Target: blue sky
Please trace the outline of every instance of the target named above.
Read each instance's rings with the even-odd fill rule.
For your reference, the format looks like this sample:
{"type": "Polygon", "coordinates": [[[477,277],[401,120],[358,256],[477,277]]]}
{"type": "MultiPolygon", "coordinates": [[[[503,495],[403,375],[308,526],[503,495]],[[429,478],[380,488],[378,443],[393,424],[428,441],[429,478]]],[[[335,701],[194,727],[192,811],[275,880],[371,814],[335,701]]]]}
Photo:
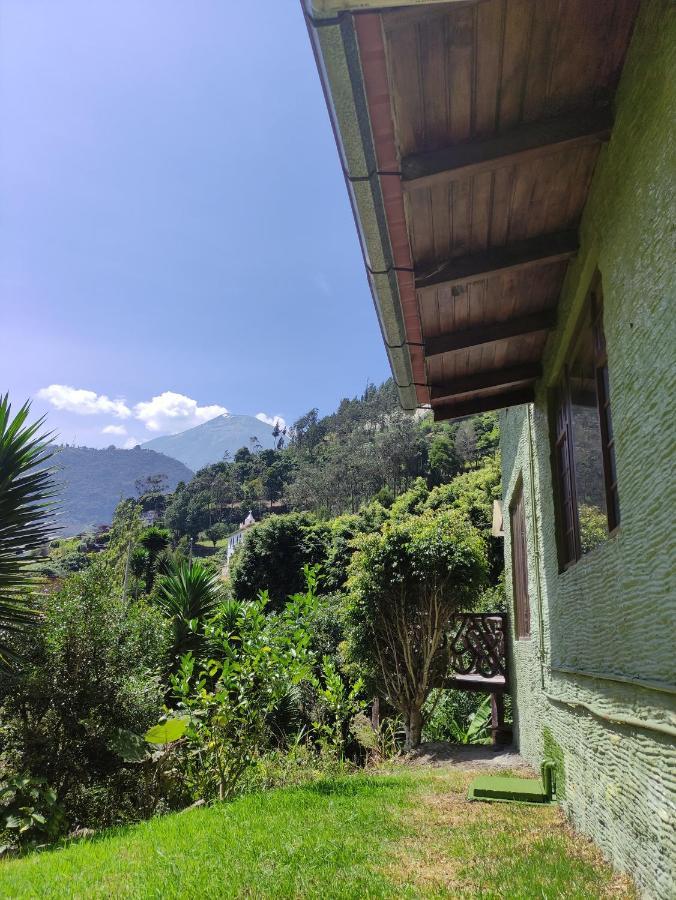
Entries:
{"type": "Polygon", "coordinates": [[[368,379],[380,382],[389,374],[317,73],[298,0],[192,0],[0,0],[0,386],[18,403],[30,396],[65,441],[96,446],[130,443],[193,425],[224,408],[236,413],[281,415],[289,422],[315,405],[329,413],[341,397],[360,393],[368,379]]]}

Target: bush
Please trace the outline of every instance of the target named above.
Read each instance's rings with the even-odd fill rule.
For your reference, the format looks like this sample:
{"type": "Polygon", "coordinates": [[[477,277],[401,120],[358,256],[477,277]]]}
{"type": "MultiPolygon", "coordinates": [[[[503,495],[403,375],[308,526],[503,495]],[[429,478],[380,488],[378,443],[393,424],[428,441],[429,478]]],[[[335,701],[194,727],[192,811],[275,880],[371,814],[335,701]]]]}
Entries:
{"type": "Polygon", "coordinates": [[[54,790],[44,779],[32,777],[28,775],[18,775],[10,777],[0,785],[0,830],[5,842],[0,847],[0,854],[16,849],[21,850],[31,849],[54,840],[62,834],[65,826],[65,817],[54,790]]]}
{"type": "Polygon", "coordinates": [[[206,621],[213,615],[220,598],[221,583],[217,576],[201,563],[182,561],[173,566],[168,573],[159,577],[154,597],[154,601],[165,616],[170,629],[171,639],[168,670],[175,673],[180,666],[180,660],[187,652],[198,653],[204,644],[204,633],[206,621]]]}
{"type": "Polygon", "coordinates": [[[143,602],[124,601],[112,582],[106,565],[97,559],[87,571],[68,577],[60,590],[43,598],[43,624],[28,637],[22,639],[21,650],[29,663],[11,679],[3,679],[0,689],[0,745],[4,772],[43,777],[54,788],[72,826],[93,826],[109,824],[138,815],[138,793],[142,788],[136,776],[108,746],[112,735],[120,728],[141,732],[156,720],[162,708],[163,693],[158,675],[166,656],[166,631],[161,615],[143,602]]]}
{"type": "Polygon", "coordinates": [[[490,734],[489,730],[491,718],[490,696],[455,690],[436,690],[431,693],[426,705],[426,720],[423,732],[424,740],[436,742],[446,741],[463,744],[485,744],[490,742],[490,734]]]}
{"type": "Polygon", "coordinates": [[[178,714],[187,717],[189,724],[186,734],[188,750],[185,756],[185,777],[195,796],[201,799],[230,799],[240,788],[243,777],[269,739],[268,718],[292,685],[311,676],[310,658],[308,652],[309,636],[303,624],[315,601],[316,575],[306,567],[307,591],[294,595],[279,614],[267,614],[268,599],[265,594],[253,602],[231,602],[223,606],[205,632],[209,644],[210,658],[197,660],[190,652],[183,657],[178,675],[173,679],[178,714]]]}
{"type": "Polygon", "coordinates": [[[283,750],[272,750],[256,756],[242,781],[242,791],[250,792],[285,787],[297,787],[322,779],[344,776],[354,770],[354,766],[332,754],[319,753],[307,743],[303,742],[302,738],[283,750]]]}

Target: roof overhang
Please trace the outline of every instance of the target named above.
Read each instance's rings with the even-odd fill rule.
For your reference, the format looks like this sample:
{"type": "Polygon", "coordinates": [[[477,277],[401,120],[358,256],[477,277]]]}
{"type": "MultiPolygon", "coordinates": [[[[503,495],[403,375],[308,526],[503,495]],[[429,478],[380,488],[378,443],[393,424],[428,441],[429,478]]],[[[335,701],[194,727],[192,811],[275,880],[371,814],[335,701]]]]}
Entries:
{"type": "Polygon", "coordinates": [[[577,250],[577,230],[598,151],[612,129],[611,106],[639,0],[426,0],[305,0],[303,6],[361,242],[367,273],[394,379],[405,410],[431,403],[437,418],[447,418],[532,400],[548,333],[556,321],[556,306],[568,260],[577,250]]]}
{"type": "Polygon", "coordinates": [[[308,6],[314,16],[321,18],[331,18],[346,12],[380,11],[405,7],[418,7],[424,5],[431,5],[435,3],[466,2],[468,0],[311,0],[308,6]]]}

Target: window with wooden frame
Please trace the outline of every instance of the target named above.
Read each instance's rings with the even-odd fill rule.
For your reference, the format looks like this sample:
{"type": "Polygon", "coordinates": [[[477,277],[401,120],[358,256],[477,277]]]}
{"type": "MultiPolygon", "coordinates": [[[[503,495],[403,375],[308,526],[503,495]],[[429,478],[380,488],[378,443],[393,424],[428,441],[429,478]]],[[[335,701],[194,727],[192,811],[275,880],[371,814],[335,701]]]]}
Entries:
{"type": "Polygon", "coordinates": [[[603,306],[600,276],[596,274],[556,392],[553,426],[553,466],[557,490],[557,506],[560,559],[562,568],[566,568],[607,538],[608,534],[619,525],[620,515],[610,403],[606,345],[603,329],[603,306]]]}
{"type": "Polygon", "coordinates": [[[517,639],[526,639],[530,637],[530,605],[528,589],[528,570],[527,541],[525,511],[522,482],[520,481],[514,493],[510,508],[510,528],[515,631],[517,639]]]}

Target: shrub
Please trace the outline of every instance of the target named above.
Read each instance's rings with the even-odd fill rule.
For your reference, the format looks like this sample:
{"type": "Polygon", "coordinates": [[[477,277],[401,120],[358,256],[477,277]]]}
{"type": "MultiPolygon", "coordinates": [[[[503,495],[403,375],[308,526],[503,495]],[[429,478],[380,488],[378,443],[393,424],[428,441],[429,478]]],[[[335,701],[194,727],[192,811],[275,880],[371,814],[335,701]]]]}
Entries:
{"type": "Polygon", "coordinates": [[[426,718],[423,734],[426,741],[447,741],[463,744],[488,744],[491,740],[489,730],[491,718],[490,695],[488,696],[453,690],[434,690],[429,697],[425,708],[426,718]]]}
{"type": "Polygon", "coordinates": [[[225,605],[206,629],[210,653],[210,658],[198,659],[190,652],[183,657],[180,669],[173,681],[178,713],[189,719],[186,735],[189,749],[185,756],[185,776],[196,797],[227,799],[235,794],[245,773],[265,745],[268,737],[268,718],[292,685],[311,675],[310,658],[308,652],[309,636],[303,624],[315,601],[316,576],[306,567],[307,591],[291,597],[280,614],[267,614],[268,597],[264,594],[252,602],[231,602],[225,605]]]}
{"type": "Polygon", "coordinates": [[[72,825],[104,825],[134,816],[142,784],[109,747],[110,738],[119,727],[140,733],[156,721],[162,707],[163,694],[158,675],[166,654],[165,628],[161,615],[142,601],[124,601],[111,580],[105,561],[96,560],[88,570],[68,577],[60,590],[43,597],[43,626],[21,642],[21,650],[29,663],[18,673],[0,683],[0,744],[6,770],[45,778],[54,789],[72,825]]]}
{"type": "Polygon", "coordinates": [[[10,777],[0,785],[0,829],[6,842],[0,847],[0,854],[15,849],[26,850],[39,846],[55,839],[61,835],[65,827],[65,817],[54,790],[44,779],[25,775],[18,775],[10,777]]]}
{"type": "Polygon", "coordinates": [[[359,697],[364,684],[360,678],[351,686],[346,683],[337,670],[330,657],[326,656],[322,659],[321,674],[316,683],[318,702],[316,706],[318,717],[313,723],[313,729],[322,749],[342,760],[345,754],[345,747],[350,731],[350,724],[354,716],[362,710],[364,703],[359,697]]]}

